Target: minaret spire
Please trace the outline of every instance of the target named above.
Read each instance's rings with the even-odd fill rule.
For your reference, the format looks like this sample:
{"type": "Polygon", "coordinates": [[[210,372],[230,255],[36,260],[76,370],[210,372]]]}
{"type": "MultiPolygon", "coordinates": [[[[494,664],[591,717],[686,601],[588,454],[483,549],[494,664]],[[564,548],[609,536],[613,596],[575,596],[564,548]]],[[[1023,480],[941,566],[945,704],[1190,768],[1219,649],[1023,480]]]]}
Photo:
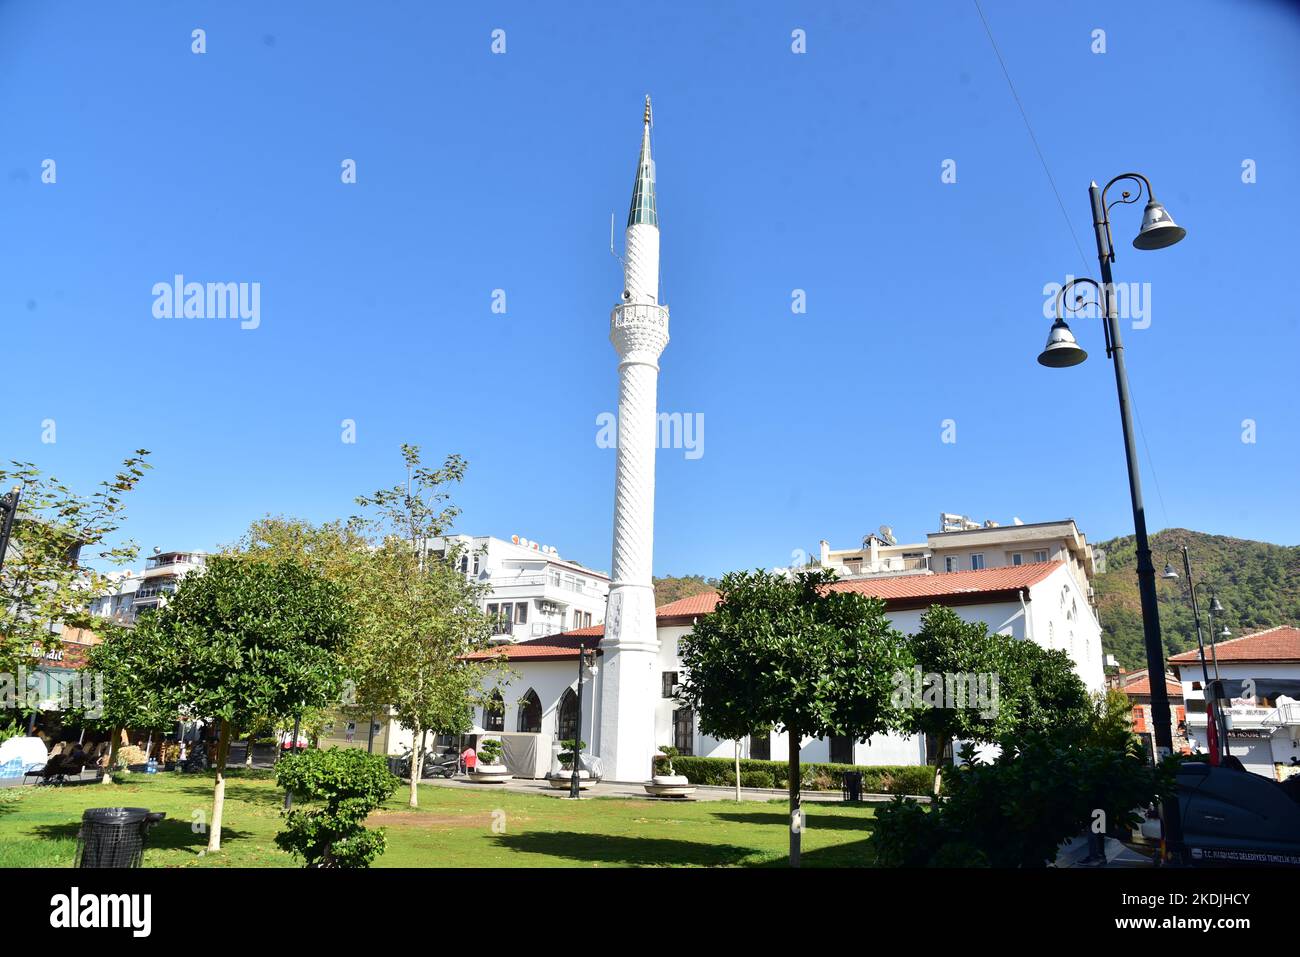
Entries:
{"type": "Polygon", "coordinates": [[[628,227],[638,224],[657,226],[657,215],[655,191],[654,163],[651,155],[650,132],[653,125],[653,118],[650,98],[647,94],[645,101],[642,142],[632,200],[627,223],[628,227]]]}
{"type": "Polygon", "coordinates": [[[603,673],[598,750],[609,780],[639,781],[649,774],[656,745],[652,729],[647,730],[646,715],[654,713],[659,691],[657,684],[658,643],[652,576],[658,361],[668,341],[668,309],[658,302],[660,234],[655,203],[654,166],[650,151],[651,105],[647,95],[643,120],[642,144],[627,227],[623,296],[611,313],[610,340],[619,355],[619,395],[616,479],[611,580],[602,646],[603,673]]]}

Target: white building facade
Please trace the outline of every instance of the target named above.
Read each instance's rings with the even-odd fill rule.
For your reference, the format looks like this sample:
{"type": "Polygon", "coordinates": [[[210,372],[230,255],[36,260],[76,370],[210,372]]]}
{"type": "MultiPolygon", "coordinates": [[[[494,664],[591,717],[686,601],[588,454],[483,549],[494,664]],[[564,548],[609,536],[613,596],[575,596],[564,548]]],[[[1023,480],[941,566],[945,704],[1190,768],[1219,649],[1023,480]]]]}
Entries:
{"type": "Polygon", "coordinates": [[[181,579],[190,573],[202,570],[207,560],[207,553],[202,551],[164,551],[158,549],[147,558],[144,572],[127,571],[119,572],[111,576],[114,580],[111,590],[93,599],[89,607],[93,614],[127,626],[133,626],[140,612],[160,608],[175,591],[181,579]]]}
{"type": "MultiPolygon", "coordinates": [[[[1066,651],[1089,691],[1104,688],[1100,629],[1084,594],[1066,562],[1050,561],[1003,568],[927,575],[865,578],[840,582],[833,586],[883,599],[892,626],[909,635],[919,630],[921,617],[932,604],[948,605],[964,620],[983,622],[992,632],[1034,642],[1046,648],[1066,651]]],[[[602,627],[592,628],[503,648],[514,676],[504,686],[490,678],[487,690],[501,695],[497,731],[539,733],[555,741],[571,738],[577,728],[578,646],[597,649],[594,667],[584,676],[580,736],[590,752],[604,759],[609,710],[609,674],[602,627]]],[[[678,646],[700,616],[710,613],[718,595],[710,592],[666,605],[657,610],[657,646],[651,667],[652,694],[638,711],[619,713],[619,722],[633,722],[632,735],[649,738],[655,747],[671,744],[684,754],[732,758],[736,743],[700,734],[696,715],[674,693],[684,675],[678,646]]],[[[927,762],[925,742],[918,737],[887,734],[864,743],[846,739],[802,739],[802,761],[871,765],[920,765],[927,762]]],[[[786,734],[776,731],[740,742],[741,757],[784,759],[790,746],[786,734]]],[[[653,750],[642,766],[604,772],[612,780],[641,781],[650,775],[653,750]]],[[[478,720],[486,729],[489,716],[486,708],[478,720]]]]}
{"type": "Polygon", "coordinates": [[[460,570],[467,576],[490,587],[490,594],[479,603],[493,622],[493,641],[516,642],[603,623],[610,581],[608,575],[562,558],[554,548],[515,535],[509,540],[488,536],[450,536],[432,541],[429,546],[434,554],[444,554],[449,546],[456,550],[460,570]]]}
{"type": "MultiPolygon", "coordinates": [[[[1232,706],[1228,710],[1228,750],[1247,770],[1278,781],[1300,771],[1300,628],[1280,626],[1228,640],[1206,649],[1208,675],[1213,680],[1217,674],[1223,681],[1232,706]]],[[[1208,751],[1204,674],[1199,653],[1192,651],[1170,657],[1170,664],[1182,682],[1188,739],[1194,739],[1202,752],[1208,751]]]]}

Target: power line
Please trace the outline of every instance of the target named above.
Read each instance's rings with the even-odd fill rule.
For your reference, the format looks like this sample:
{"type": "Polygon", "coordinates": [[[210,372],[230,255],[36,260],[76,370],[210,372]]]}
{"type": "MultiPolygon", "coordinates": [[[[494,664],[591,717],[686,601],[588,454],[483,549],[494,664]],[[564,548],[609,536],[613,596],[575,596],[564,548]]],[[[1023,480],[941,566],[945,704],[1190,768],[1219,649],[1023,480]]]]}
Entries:
{"type": "Polygon", "coordinates": [[[1047,162],[1030,123],[1027,113],[1011,79],[1005,63],[978,0],[972,0],[977,11],[1008,86],[1019,110],[1030,139],[1053,191],[1074,243],[1086,270],[1088,268],[1087,259],[1079,242],[1061,195],[1048,166],[1047,162]]]}
{"type": "MultiPolygon", "coordinates": [[[[1014,100],[1018,108],[1032,144],[1055,196],[1086,274],[1090,268],[1087,258],[1078,239],[1064,202],[1030,122],[1026,111],[1013,83],[1008,70],[978,0],[972,0],[1014,100]]],[[[1170,526],[1168,512],[1136,402],[1130,394],[1130,401],[1142,440],[1148,467],[1154,483],[1164,516],[1166,528],[1170,526]]]]}

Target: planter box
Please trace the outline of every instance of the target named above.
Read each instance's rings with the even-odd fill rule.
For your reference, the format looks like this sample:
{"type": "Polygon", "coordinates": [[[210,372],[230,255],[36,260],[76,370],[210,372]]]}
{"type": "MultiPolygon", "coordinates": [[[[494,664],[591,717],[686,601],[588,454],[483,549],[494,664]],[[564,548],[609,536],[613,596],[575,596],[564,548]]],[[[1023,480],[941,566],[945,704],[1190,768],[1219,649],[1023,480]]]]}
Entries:
{"type": "Polygon", "coordinates": [[[479,765],[467,774],[468,780],[474,783],[491,784],[504,783],[512,779],[513,776],[505,765],[479,765]]]}
{"type": "Polygon", "coordinates": [[[696,789],[684,775],[657,775],[644,784],[645,791],[652,796],[661,798],[684,799],[690,798],[694,793],[696,789]]]}
{"type": "MultiPolygon", "coordinates": [[[[547,774],[546,779],[550,787],[557,790],[567,790],[571,788],[572,775],[571,771],[562,771],[558,774],[547,774]]],[[[587,771],[579,770],[579,791],[590,789],[596,783],[587,771]]]]}

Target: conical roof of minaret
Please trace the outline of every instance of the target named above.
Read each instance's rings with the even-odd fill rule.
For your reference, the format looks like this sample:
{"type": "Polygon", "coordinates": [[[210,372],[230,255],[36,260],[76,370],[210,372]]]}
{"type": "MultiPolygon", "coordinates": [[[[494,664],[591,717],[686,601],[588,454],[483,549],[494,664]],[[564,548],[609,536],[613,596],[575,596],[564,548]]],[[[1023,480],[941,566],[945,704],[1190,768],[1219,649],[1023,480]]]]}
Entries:
{"type": "Polygon", "coordinates": [[[644,224],[658,226],[655,193],[654,164],[651,156],[650,137],[652,118],[650,98],[647,94],[645,104],[643,134],[642,144],[627,225],[644,224]]]}

